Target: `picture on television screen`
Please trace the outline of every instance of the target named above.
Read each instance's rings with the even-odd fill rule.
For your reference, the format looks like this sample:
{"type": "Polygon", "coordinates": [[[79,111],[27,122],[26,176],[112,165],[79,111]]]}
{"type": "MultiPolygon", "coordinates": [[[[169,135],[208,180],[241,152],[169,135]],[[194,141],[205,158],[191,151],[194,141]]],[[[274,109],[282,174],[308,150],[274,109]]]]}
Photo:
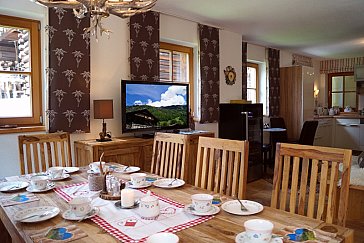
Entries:
{"type": "Polygon", "coordinates": [[[179,129],[188,127],[188,85],[179,84],[153,83],[131,82],[133,81],[125,83],[125,126],[124,124],[126,130],[158,129],[179,129]]]}

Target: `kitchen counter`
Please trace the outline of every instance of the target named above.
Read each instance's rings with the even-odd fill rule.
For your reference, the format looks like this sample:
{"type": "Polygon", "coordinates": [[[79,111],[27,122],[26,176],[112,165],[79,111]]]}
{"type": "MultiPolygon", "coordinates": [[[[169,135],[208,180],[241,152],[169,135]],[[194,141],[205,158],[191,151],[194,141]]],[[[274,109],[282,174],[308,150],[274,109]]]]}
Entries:
{"type": "Polygon", "coordinates": [[[330,115],[314,116],[313,119],[323,119],[332,118],[349,119],[364,119],[364,115],[359,115],[359,114],[355,112],[355,113],[346,114],[340,113],[340,115],[328,116],[330,115]]]}

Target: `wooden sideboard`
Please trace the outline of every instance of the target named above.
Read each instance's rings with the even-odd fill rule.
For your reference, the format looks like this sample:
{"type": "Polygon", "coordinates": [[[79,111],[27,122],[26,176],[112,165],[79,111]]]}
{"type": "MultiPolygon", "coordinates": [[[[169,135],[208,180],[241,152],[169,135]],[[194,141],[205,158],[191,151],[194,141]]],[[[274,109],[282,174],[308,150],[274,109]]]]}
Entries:
{"type": "Polygon", "coordinates": [[[87,140],[75,141],[74,145],[76,166],[86,166],[90,163],[94,161],[98,161],[102,153],[105,153],[102,160],[106,162],[114,162],[126,165],[138,166],[143,170],[148,171],[150,170],[151,160],[152,156],[153,138],[146,138],[124,137],[121,138],[113,138],[112,141],[104,142],[97,142],[95,139],[91,140],[87,140]]]}
{"type": "MultiPolygon", "coordinates": [[[[104,142],[97,142],[95,139],[89,140],[74,141],[75,158],[76,166],[85,166],[94,161],[98,161],[102,153],[104,152],[103,161],[108,162],[114,162],[126,165],[139,166],[142,170],[150,172],[153,149],[153,138],[119,137],[121,138],[113,138],[112,141],[104,142]]],[[[187,160],[186,161],[188,169],[186,177],[186,182],[190,184],[194,183],[198,143],[199,136],[215,137],[213,132],[201,132],[186,133],[187,160]]]]}

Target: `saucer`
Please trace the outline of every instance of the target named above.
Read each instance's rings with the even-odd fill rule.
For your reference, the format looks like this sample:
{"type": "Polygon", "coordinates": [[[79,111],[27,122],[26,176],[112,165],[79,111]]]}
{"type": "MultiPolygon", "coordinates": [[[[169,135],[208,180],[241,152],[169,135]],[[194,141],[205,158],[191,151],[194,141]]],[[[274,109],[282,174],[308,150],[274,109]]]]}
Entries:
{"type": "Polygon", "coordinates": [[[47,184],[47,187],[43,189],[36,189],[31,186],[31,185],[26,188],[26,191],[35,193],[38,192],[45,192],[55,188],[55,183],[51,183],[47,184]]]}
{"type": "Polygon", "coordinates": [[[145,182],[143,185],[133,185],[131,181],[129,181],[128,184],[127,184],[129,188],[137,189],[146,188],[152,185],[152,182],[146,181],[145,182]]]}
{"type": "Polygon", "coordinates": [[[52,178],[49,176],[48,175],[49,179],[49,180],[54,181],[58,181],[66,179],[70,177],[70,175],[68,174],[63,174],[62,177],[56,178],[52,178]]]}
{"type": "Polygon", "coordinates": [[[79,167],[64,167],[63,170],[64,168],[64,173],[68,173],[66,174],[73,173],[79,171],[79,167]]]}
{"type": "Polygon", "coordinates": [[[100,209],[96,207],[93,207],[90,212],[87,213],[86,216],[77,216],[69,209],[65,211],[62,215],[63,218],[67,220],[81,220],[91,218],[99,213],[100,209]]]}
{"type": "MultiPolygon", "coordinates": [[[[240,233],[236,236],[235,241],[237,243],[248,243],[247,236],[246,237],[246,232],[244,231],[240,233]]],[[[283,243],[283,242],[282,238],[278,237],[275,237],[273,236],[269,243],[283,243]]]]}
{"type": "Polygon", "coordinates": [[[57,207],[49,206],[39,206],[41,207],[36,207],[28,208],[18,211],[14,216],[14,220],[27,223],[31,223],[44,221],[54,217],[57,216],[60,211],[61,210],[57,207]]]}
{"type": "Polygon", "coordinates": [[[29,184],[28,182],[18,181],[14,181],[12,182],[2,182],[0,185],[0,191],[3,192],[7,192],[19,190],[27,187],[29,184]]]}
{"type": "Polygon", "coordinates": [[[163,178],[165,179],[159,179],[153,182],[153,185],[157,187],[164,188],[176,188],[184,185],[185,183],[185,181],[181,179],[167,178],[163,178]],[[172,181],[172,185],[170,184],[172,181]]]}
{"type": "Polygon", "coordinates": [[[139,206],[139,200],[137,200],[133,203],[135,204],[129,207],[125,207],[121,206],[121,202],[120,200],[114,203],[115,207],[122,209],[131,209],[135,208],[139,206]]]}
{"type": "Polygon", "coordinates": [[[263,205],[257,202],[248,200],[240,200],[247,209],[247,211],[243,211],[241,210],[241,206],[238,200],[233,200],[225,202],[221,206],[221,208],[225,211],[232,214],[239,215],[249,215],[256,214],[260,212],[264,209],[263,205]]]}
{"type": "Polygon", "coordinates": [[[122,166],[120,169],[120,167],[115,169],[114,172],[124,174],[128,174],[136,172],[140,170],[140,167],[134,166],[122,166]]]}
{"type": "Polygon", "coordinates": [[[212,205],[209,211],[205,212],[201,212],[195,211],[192,205],[193,204],[190,204],[185,206],[185,211],[191,214],[199,216],[209,216],[214,215],[218,213],[219,213],[220,209],[218,206],[212,205]]]}

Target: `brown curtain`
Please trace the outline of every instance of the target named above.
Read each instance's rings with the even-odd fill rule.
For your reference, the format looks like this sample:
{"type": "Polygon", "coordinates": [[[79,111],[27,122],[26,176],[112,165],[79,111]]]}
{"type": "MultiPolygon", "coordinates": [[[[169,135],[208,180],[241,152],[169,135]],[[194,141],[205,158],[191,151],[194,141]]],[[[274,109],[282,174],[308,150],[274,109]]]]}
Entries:
{"type": "Polygon", "coordinates": [[[269,115],[272,116],[279,116],[280,114],[280,51],[276,49],[268,48],[268,55],[269,77],[269,115]]]}
{"type": "Polygon", "coordinates": [[[49,66],[46,71],[47,71],[49,90],[49,107],[47,111],[49,122],[49,132],[66,131],[64,132],[79,133],[90,132],[90,38],[89,33],[84,33],[84,28],[88,28],[90,24],[89,18],[78,19],[74,15],[72,9],[53,8],[49,8],[49,26],[45,27],[49,38],[49,66]]]}
{"type": "Polygon", "coordinates": [[[242,99],[247,99],[247,42],[242,42],[242,99]]]}
{"type": "Polygon", "coordinates": [[[219,29],[204,25],[199,25],[200,53],[200,63],[201,85],[201,116],[200,123],[214,123],[218,121],[219,115],[219,88],[220,84],[219,75],[219,29]]]}
{"type": "Polygon", "coordinates": [[[160,36],[159,13],[151,11],[149,12],[132,16],[130,19],[130,64],[131,80],[154,81],[159,81],[159,56],[160,36]]]}

